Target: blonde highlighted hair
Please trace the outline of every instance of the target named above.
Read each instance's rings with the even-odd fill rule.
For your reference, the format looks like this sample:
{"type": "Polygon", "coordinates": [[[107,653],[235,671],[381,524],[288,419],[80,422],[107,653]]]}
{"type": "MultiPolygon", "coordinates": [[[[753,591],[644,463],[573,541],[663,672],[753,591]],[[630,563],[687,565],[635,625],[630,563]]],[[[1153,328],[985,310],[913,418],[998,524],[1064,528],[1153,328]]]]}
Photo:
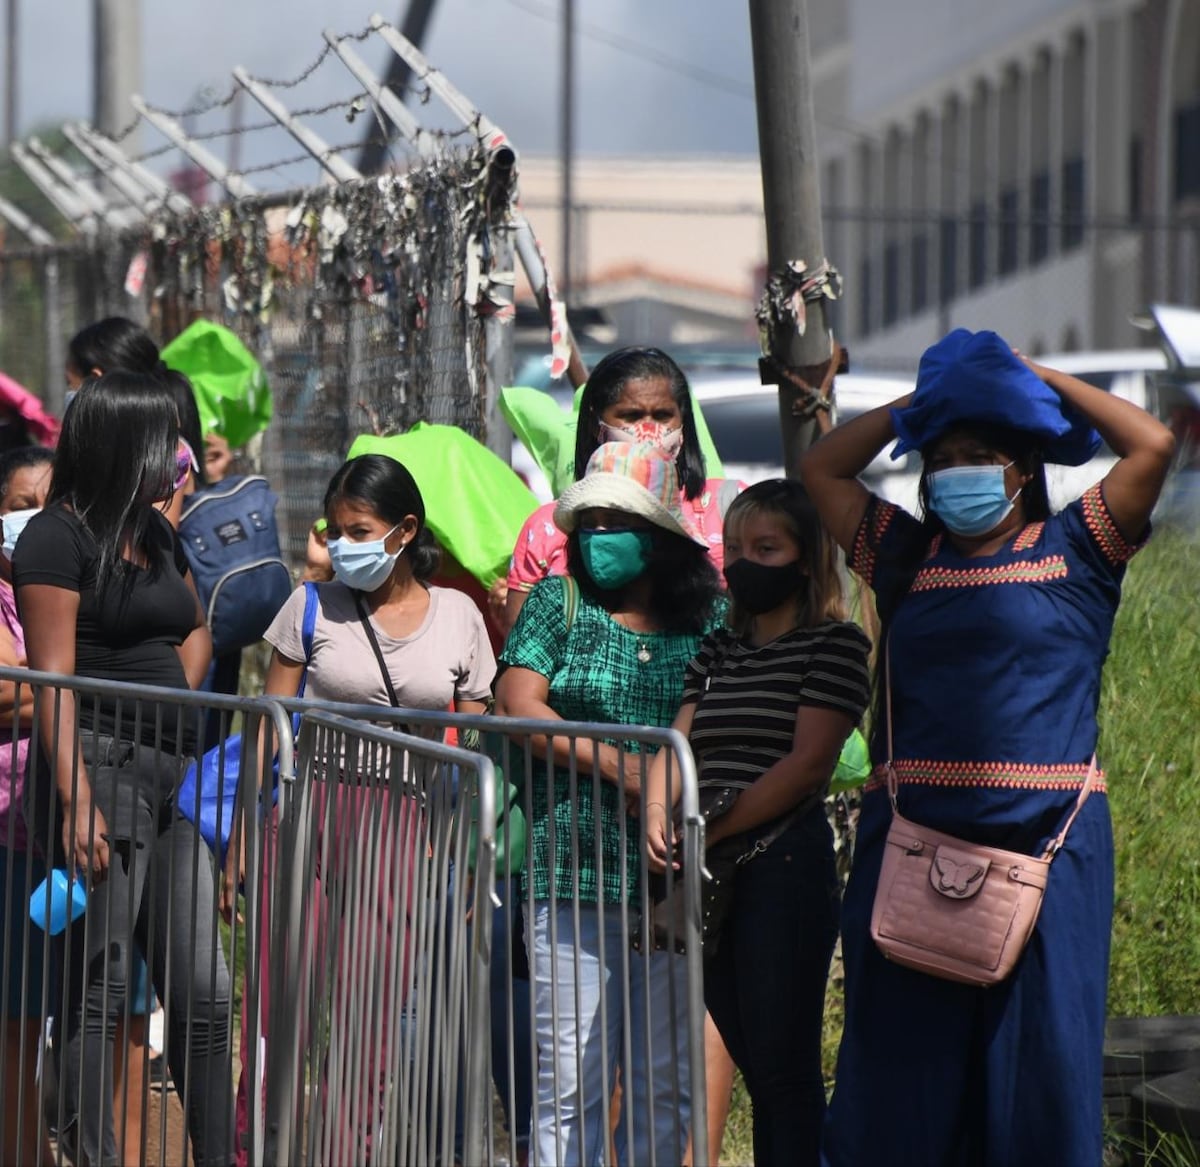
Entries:
{"type": "MultiPolygon", "coordinates": [[[[773,479],[758,483],[745,489],[730,506],[724,517],[725,533],[735,532],[745,523],[758,516],[778,518],[799,547],[799,562],[805,581],[796,594],[796,627],[813,627],[826,622],[847,619],[847,609],[840,564],[839,550],[821,522],[816,508],[801,483],[786,479],[773,479]]],[[[750,615],[741,610],[731,597],[727,623],[738,634],[746,632],[751,620],[750,615]]]]}

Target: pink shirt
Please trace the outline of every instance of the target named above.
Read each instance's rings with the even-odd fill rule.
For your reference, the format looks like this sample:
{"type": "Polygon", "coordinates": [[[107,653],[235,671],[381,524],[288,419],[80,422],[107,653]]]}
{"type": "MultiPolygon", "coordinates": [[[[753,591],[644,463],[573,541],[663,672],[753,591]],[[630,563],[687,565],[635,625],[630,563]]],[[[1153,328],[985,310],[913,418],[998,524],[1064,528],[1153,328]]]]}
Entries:
{"type": "MultiPolygon", "coordinates": [[[[20,851],[26,850],[28,843],[23,815],[22,796],[31,731],[27,729],[17,731],[14,748],[13,727],[0,727],[0,845],[20,851]]],[[[11,636],[18,660],[25,660],[25,645],[23,631],[18,617],[13,588],[8,582],[0,579],[0,620],[11,636]]]]}
{"type": "MultiPolygon", "coordinates": [[[[528,592],[541,580],[550,575],[565,575],[567,571],[566,536],[554,523],[553,518],[556,502],[550,502],[538,508],[527,520],[519,535],[510,564],[507,585],[510,590],[528,592]]],[[[723,567],[723,521],[720,493],[727,479],[708,479],[703,492],[694,500],[689,500],[681,494],[680,503],[685,516],[707,541],[710,556],[719,573],[723,567]]],[[[738,482],[738,492],[745,488],[745,484],[738,482]]]]}

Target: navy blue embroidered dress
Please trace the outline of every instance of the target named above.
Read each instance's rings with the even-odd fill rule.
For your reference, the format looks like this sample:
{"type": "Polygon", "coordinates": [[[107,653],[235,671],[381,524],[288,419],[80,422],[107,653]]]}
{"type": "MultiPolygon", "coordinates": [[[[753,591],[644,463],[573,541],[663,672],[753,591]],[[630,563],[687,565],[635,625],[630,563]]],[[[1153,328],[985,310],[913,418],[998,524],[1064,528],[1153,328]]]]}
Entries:
{"type": "MultiPolygon", "coordinates": [[[[842,918],[846,984],[846,1024],[822,1156],[831,1167],[980,1164],[1019,1167],[1034,1163],[1094,1167],[1102,1157],[1101,1070],[1113,888],[1111,823],[1102,774],[1054,863],[1036,932],[1010,980],[986,990],[959,985],[886,962],[869,937],[871,908],[891,813],[886,791],[878,781],[867,786],[842,918]]],[[[1039,854],[1077,798],[1096,745],[1100,682],[1126,562],[1136,550],[1117,531],[1098,485],[1049,520],[1028,525],[992,557],[963,558],[948,541],[936,540],[893,616],[891,639],[895,756],[901,813],[917,822],[982,843],[1039,854]]],[[[916,520],[891,504],[872,498],[853,550],[851,566],[883,595],[896,579],[897,550],[922,537],[916,520]]],[[[886,757],[886,737],[877,732],[872,757],[886,757]]]]}

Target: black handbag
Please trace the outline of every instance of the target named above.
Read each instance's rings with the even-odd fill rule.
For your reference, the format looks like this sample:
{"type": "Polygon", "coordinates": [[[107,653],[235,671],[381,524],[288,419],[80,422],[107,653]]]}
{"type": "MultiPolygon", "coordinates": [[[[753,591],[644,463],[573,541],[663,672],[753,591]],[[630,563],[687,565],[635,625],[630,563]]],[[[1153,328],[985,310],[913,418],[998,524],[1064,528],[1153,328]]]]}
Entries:
{"type": "MultiPolygon", "coordinates": [[[[651,873],[648,878],[645,917],[640,914],[634,925],[631,942],[633,948],[641,953],[647,941],[651,952],[671,949],[680,954],[685,953],[686,896],[682,871],[672,871],[669,885],[666,873],[651,873]]],[[[732,904],[734,875],[745,850],[745,835],[731,837],[705,849],[704,867],[709,877],[702,880],[701,901],[701,942],[706,957],[714,953],[732,904]]],[[[704,787],[699,792],[700,813],[708,824],[730,810],[742,789],[737,787],[704,787]]],[[[674,837],[681,838],[683,816],[677,807],[674,822],[674,837]]]]}

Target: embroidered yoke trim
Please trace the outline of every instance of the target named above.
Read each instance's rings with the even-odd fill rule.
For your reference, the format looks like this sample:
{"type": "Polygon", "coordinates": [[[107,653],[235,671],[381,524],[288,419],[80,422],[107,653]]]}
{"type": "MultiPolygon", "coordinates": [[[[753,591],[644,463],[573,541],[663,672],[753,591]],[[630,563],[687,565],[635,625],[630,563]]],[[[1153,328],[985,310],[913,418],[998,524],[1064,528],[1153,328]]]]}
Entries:
{"type": "MultiPolygon", "coordinates": [[[[899,784],[934,786],[963,786],[1024,789],[1081,789],[1087,776],[1089,764],[1033,764],[1002,762],[969,762],[908,759],[895,761],[894,767],[899,784]]],[[[866,785],[864,789],[886,788],[886,781],[879,770],[866,785]]],[[[1099,770],[1092,790],[1106,792],[1106,778],[1103,770],[1099,770]]]]}
{"type": "Polygon", "coordinates": [[[1040,540],[1046,523],[1039,521],[1026,525],[1013,543],[1012,548],[1013,552],[1021,552],[1031,549],[1040,540]]]}
{"type": "Polygon", "coordinates": [[[1128,562],[1144,543],[1130,544],[1119,531],[1104,500],[1100,482],[1087,489],[1081,498],[1084,520],[1088,529],[1100,550],[1112,564],[1117,565],[1128,562]]]}
{"type": "Polygon", "coordinates": [[[977,568],[953,568],[945,566],[934,566],[922,568],[916,577],[910,590],[914,593],[949,588],[1018,583],[1039,583],[1068,577],[1068,569],[1064,555],[1054,555],[1038,560],[1022,561],[977,568]]]}
{"type": "Polygon", "coordinates": [[[876,557],[876,550],[886,531],[900,510],[895,504],[876,498],[873,502],[859,527],[852,550],[850,568],[865,579],[868,583],[872,581],[876,557]]]}

